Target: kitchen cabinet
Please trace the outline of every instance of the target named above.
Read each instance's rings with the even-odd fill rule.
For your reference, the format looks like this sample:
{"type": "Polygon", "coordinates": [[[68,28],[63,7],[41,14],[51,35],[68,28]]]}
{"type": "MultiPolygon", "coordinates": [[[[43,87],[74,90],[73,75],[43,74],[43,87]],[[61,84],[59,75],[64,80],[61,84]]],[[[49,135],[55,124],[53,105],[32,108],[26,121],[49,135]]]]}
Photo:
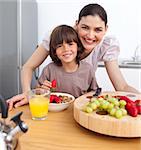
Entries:
{"type": "MultiPolygon", "coordinates": [[[[120,68],[123,75],[128,84],[134,87],[140,91],[141,91],[141,69],[139,68],[120,68]]],[[[114,88],[110,80],[106,71],[105,67],[104,66],[102,67],[98,67],[96,73],[96,78],[98,83],[101,88],[102,86],[103,91],[113,91],[114,89],[114,88]]]]}

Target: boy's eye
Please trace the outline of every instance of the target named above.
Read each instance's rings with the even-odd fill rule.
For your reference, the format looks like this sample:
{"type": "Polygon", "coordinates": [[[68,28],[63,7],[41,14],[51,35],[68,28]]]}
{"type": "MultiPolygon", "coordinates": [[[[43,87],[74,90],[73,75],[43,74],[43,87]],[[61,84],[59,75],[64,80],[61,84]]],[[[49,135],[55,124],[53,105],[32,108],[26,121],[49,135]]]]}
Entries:
{"type": "Polygon", "coordinates": [[[73,42],[71,42],[67,44],[72,45],[73,45],[73,42]]]}
{"type": "Polygon", "coordinates": [[[56,49],[61,47],[62,45],[63,44],[58,44],[56,47],[56,49]]]}

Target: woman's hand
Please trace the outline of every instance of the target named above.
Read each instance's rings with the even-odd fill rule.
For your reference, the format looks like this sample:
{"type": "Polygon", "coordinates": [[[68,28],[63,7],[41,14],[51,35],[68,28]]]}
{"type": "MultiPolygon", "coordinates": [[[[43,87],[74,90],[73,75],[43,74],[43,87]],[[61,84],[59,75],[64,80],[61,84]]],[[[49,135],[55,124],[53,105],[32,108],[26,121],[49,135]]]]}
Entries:
{"type": "Polygon", "coordinates": [[[11,98],[7,100],[8,105],[9,109],[10,110],[11,110],[15,107],[16,108],[23,105],[28,103],[28,101],[25,93],[24,93],[14,96],[11,98]]]}

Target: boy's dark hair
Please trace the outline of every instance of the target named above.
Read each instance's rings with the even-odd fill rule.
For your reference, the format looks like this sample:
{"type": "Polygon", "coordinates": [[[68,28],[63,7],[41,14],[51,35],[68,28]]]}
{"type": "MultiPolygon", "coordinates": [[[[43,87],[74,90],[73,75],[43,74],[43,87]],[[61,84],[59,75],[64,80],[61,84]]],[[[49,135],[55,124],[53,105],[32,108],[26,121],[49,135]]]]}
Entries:
{"type": "Polygon", "coordinates": [[[79,38],[77,33],[71,26],[65,25],[59,25],[61,26],[57,26],[52,32],[50,37],[49,50],[50,56],[54,62],[56,64],[60,66],[62,65],[61,61],[60,60],[57,56],[56,53],[56,49],[58,45],[63,43],[64,42],[68,43],[73,42],[77,43],[78,50],[77,53],[76,59],[76,63],[79,63],[80,59],[80,56],[84,50],[83,46],[79,38]]]}
{"type": "Polygon", "coordinates": [[[94,16],[98,15],[105,23],[105,27],[107,24],[107,14],[105,10],[102,6],[98,4],[92,3],[93,4],[89,4],[83,7],[80,12],[79,14],[78,23],[80,21],[82,17],[85,17],[89,15],[94,16]]]}

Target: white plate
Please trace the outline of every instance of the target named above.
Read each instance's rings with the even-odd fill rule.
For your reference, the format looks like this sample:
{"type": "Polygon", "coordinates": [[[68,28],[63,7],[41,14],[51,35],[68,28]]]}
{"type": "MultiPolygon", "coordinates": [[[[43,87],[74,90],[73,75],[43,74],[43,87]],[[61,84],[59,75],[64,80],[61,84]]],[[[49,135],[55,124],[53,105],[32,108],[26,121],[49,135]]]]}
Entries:
{"type": "Polygon", "coordinates": [[[75,97],[72,95],[67,93],[53,92],[52,91],[51,95],[55,95],[59,96],[59,95],[63,96],[67,96],[72,98],[72,100],[68,102],[64,103],[50,103],[49,106],[49,111],[56,112],[58,112],[68,108],[71,103],[75,100],[75,97]]]}

